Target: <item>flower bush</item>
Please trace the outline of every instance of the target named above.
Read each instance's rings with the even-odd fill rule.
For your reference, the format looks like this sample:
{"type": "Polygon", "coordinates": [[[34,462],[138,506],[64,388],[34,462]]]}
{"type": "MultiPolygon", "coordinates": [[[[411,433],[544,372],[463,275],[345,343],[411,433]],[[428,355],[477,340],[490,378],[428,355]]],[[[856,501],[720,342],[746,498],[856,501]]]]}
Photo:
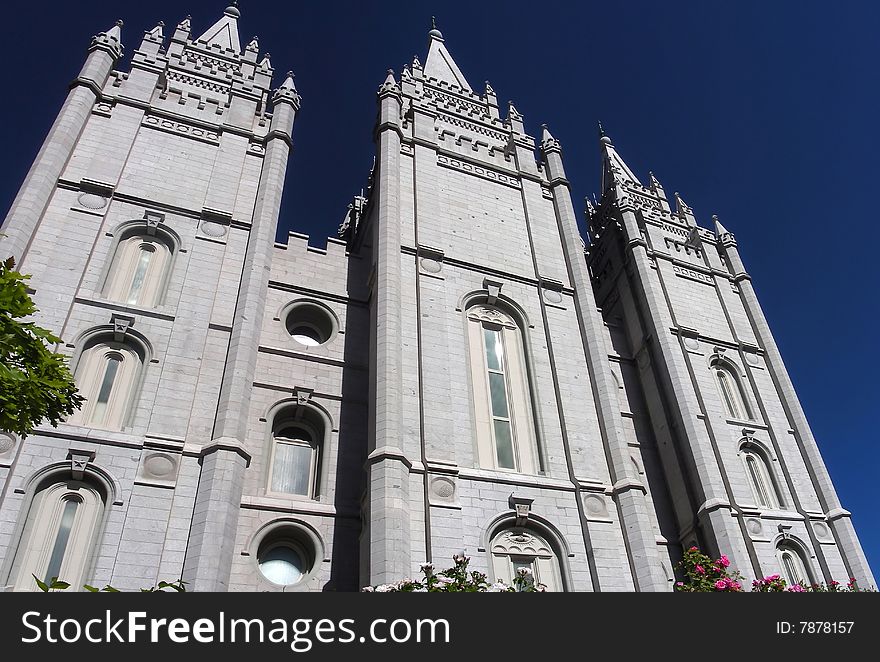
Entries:
{"type": "Polygon", "coordinates": [[[679,564],[687,580],[686,582],[676,582],[675,590],[682,592],[742,592],[742,576],[736,571],[729,570],[730,563],[728,558],[722,555],[719,559],[715,560],[699,551],[697,547],[692,547],[684,553],[683,561],[679,564]]]}
{"type": "Polygon", "coordinates": [[[363,587],[362,592],[544,592],[547,588],[542,584],[536,583],[530,568],[520,568],[514,577],[512,585],[499,581],[490,584],[486,574],[476,571],[468,571],[470,558],[462,554],[453,556],[454,566],[435,573],[434,565],[429,562],[421,564],[422,579],[404,579],[395,583],[363,587]]]}
{"type": "MultiPolygon", "coordinates": [[[[742,583],[743,579],[739,572],[729,569],[730,563],[728,558],[724,555],[715,560],[704,554],[696,547],[692,547],[685,552],[679,566],[686,579],[675,584],[675,590],[681,592],[743,592],[742,583]]],[[[860,588],[855,578],[851,578],[847,584],[843,585],[836,581],[832,581],[827,585],[820,583],[805,585],[796,584],[788,586],[785,580],[776,574],[752,581],[751,592],[876,592],[875,588],[860,588]]]]}

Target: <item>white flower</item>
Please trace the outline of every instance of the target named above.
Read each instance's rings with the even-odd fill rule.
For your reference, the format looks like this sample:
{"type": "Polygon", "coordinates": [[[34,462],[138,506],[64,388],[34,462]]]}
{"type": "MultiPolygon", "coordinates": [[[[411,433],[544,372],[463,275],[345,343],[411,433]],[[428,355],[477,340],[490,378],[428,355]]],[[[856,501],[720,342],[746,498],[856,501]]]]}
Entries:
{"type": "Polygon", "coordinates": [[[375,592],[393,592],[396,588],[395,586],[387,584],[383,584],[375,587],[375,592]]]}
{"type": "Polygon", "coordinates": [[[489,586],[487,592],[508,592],[509,588],[504,582],[498,581],[489,586]]]}
{"type": "Polygon", "coordinates": [[[459,553],[461,554],[455,554],[453,557],[454,563],[459,564],[469,562],[470,559],[463,553],[459,553]]]}
{"type": "Polygon", "coordinates": [[[425,562],[420,565],[420,569],[426,576],[430,577],[433,573],[434,567],[433,563],[429,562],[425,562]]]}
{"type": "Polygon", "coordinates": [[[371,586],[366,586],[361,589],[362,592],[373,592],[376,590],[371,586]]]}
{"type": "Polygon", "coordinates": [[[525,578],[531,578],[533,573],[531,569],[527,567],[520,567],[517,571],[520,577],[525,578]]]}
{"type": "Polygon", "coordinates": [[[438,576],[437,579],[437,583],[441,585],[445,585],[452,584],[453,580],[447,577],[443,576],[438,576]]]}

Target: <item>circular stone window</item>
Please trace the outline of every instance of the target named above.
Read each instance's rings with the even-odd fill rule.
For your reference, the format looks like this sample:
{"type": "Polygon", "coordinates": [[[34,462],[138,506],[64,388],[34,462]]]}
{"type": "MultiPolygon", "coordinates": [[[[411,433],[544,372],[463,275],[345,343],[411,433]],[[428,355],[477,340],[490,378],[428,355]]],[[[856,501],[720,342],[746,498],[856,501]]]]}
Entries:
{"type": "Polygon", "coordinates": [[[292,586],[298,584],[308,577],[314,565],[315,554],[311,551],[314,546],[307,541],[307,536],[296,527],[282,526],[266,536],[259,545],[257,556],[257,564],[260,572],[265,579],[278,586],[292,586]]]}
{"type": "Polygon", "coordinates": [[[289,307],[284,318],[284,323],[287,331],[292,338],[299,343],[309,347],[322,345],[330,341],[338,331],[338,322],[330,310],[319,304],[302,300],[293,304],[289,307]]]}

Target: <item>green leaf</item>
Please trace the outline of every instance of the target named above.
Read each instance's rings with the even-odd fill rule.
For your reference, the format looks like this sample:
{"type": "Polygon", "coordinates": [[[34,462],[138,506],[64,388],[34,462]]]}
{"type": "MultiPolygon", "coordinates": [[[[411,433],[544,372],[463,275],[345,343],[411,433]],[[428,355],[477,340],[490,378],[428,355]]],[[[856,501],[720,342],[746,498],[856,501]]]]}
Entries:
{"type": "Polygon", "coordinates": [[[41,591],[46,592],[50,591],[49,590],[49,586],[44,582],[40,580],[32,573],[32,576],[37,584],[41,591]]]}

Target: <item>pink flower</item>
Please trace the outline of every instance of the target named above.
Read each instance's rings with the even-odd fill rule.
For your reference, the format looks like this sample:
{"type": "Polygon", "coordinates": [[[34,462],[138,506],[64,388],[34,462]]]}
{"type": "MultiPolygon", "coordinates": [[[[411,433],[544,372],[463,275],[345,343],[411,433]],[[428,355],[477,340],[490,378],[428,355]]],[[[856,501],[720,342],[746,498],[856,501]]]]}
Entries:
{"type": "Polygon", "coordinates": [[[775,575],[771,575],[764,578],[764,581],[771,582],[779,579],[780,576],[777,574],[773,574],[775,575]]]}
{"type": "Polygon", "coordinates": [[[696,546],[692,546],[688,551],[694,552],[699,550],[698,549],[696,546]]]}
{"type": "Polygon", "coordinates": [[[715,588],[718,590],[723,590],[727,589],[728,583],[726,579],[722,579],[715,582],[715,588]]]}
{"type": "Polygon", "coordinates": [[[788,592],[805,592],[805,589],[799,584],[794,584],[787,589],[788,592]]]}
{"type": "Polygon", "coordinates": [[[700,574],[705,574],[705,572],[704,568],[700,565],[699,564],[695,566],[695,570],[700,574]]]}
{"type": "Polygon", "coordinates": [[[722,566],[727,567],[730,565],[730,561],[726,555],[722,555],[719,560],[722,566]]]}

